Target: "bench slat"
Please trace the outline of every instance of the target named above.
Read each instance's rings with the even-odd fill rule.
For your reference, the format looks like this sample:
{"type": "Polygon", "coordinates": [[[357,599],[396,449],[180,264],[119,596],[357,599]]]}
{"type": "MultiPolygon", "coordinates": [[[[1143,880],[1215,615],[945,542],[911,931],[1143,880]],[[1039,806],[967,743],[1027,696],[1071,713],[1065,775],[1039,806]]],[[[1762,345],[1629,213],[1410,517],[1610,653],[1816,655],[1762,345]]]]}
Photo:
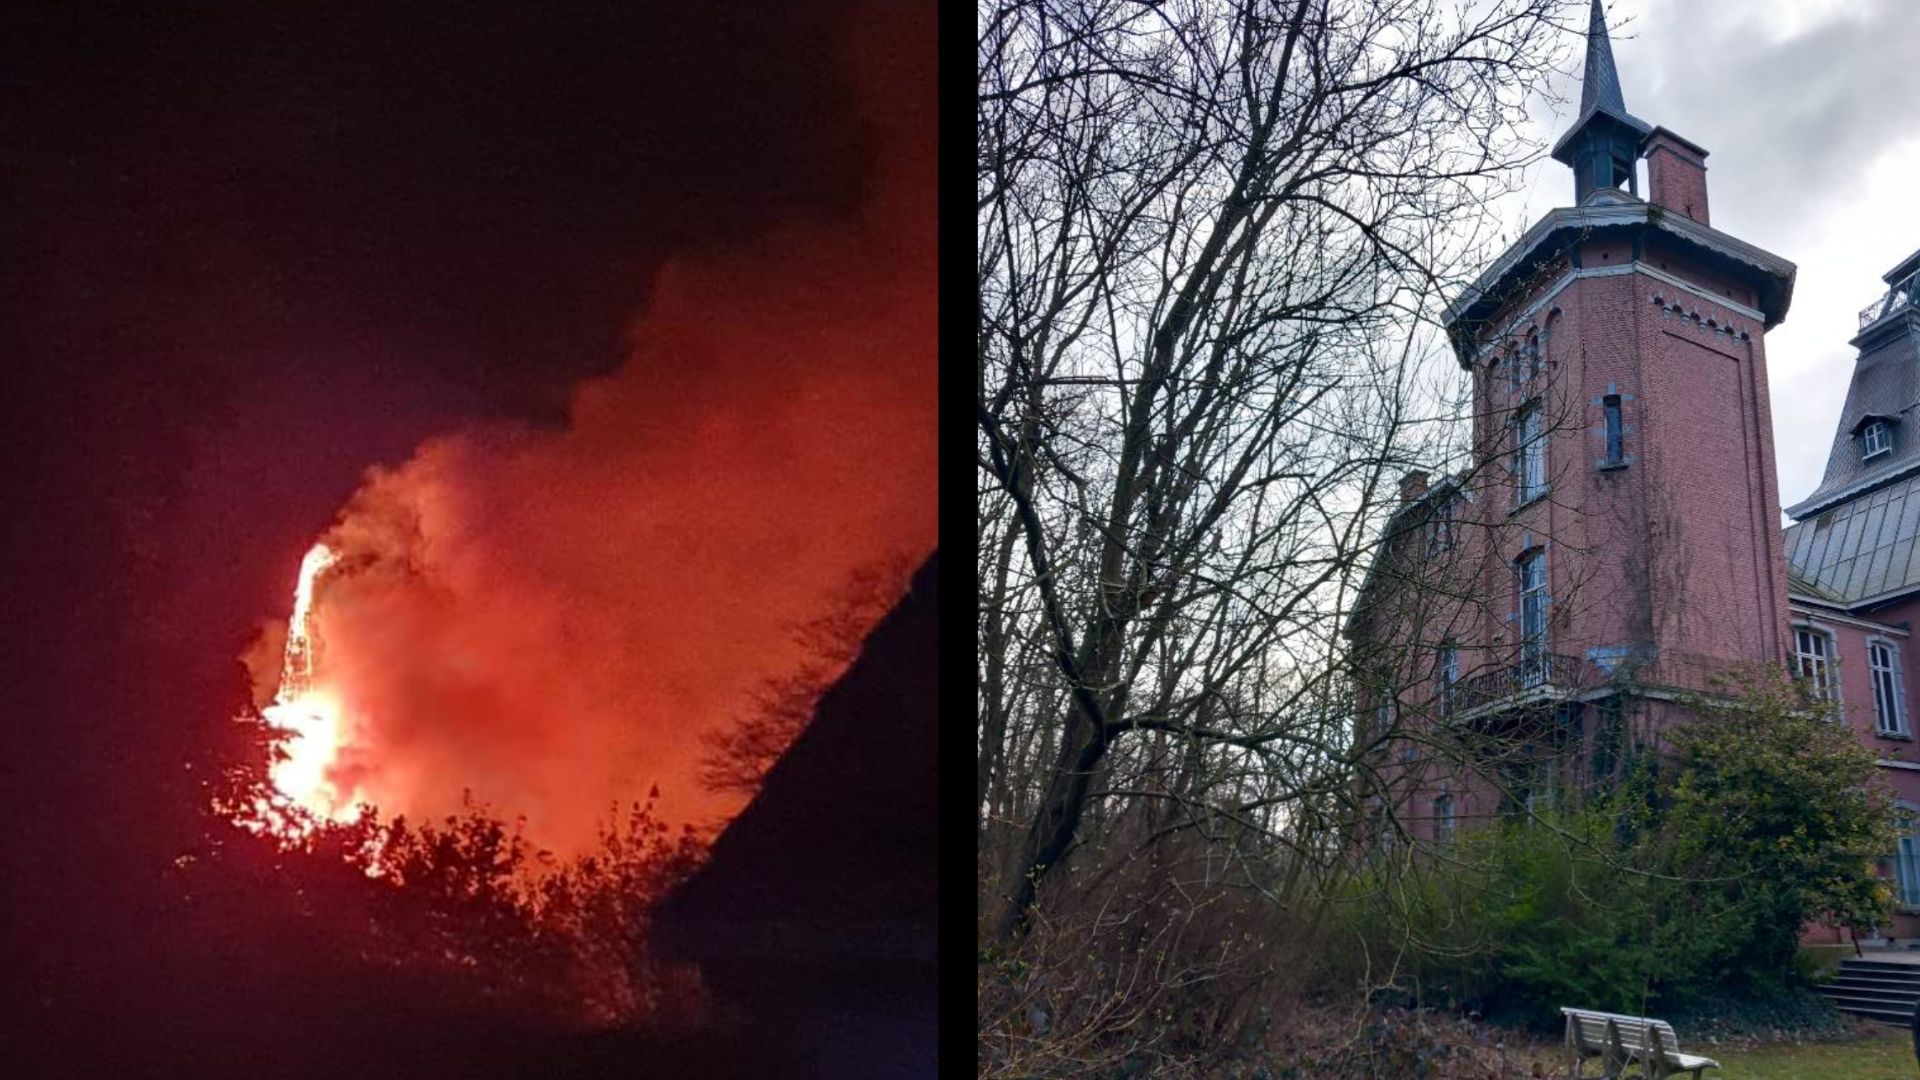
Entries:
{"type": "Polygon", "coordinates": [[[1635,1061],[1644,1063],[1657,1058],[1660,1065],[1687,1072],[1721,1067],[1714,1059],[1681,1053],[1675,1031],[1670,1024],[1659,1019],[1563,1007],[1562,1011],[1568,1020],[1567,1041],[1580,1057],[1605,1056],[1616,1059],[1623,1056],[1628,1060],[1615,1062],[1620,1068],[1635,1061]]]}

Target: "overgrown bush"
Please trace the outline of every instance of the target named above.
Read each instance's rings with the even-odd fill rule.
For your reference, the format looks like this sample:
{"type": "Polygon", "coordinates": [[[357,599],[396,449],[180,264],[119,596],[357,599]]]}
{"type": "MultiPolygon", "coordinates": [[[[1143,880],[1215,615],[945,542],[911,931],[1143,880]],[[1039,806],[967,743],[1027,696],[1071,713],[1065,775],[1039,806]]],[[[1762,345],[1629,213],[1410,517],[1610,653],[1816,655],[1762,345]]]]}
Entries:
{"type": "Polygon", "coordinates": [[[983,921],[977,967],[978,1038],[981,1076],[1207,1075],[1211,1069],[1259,1068],[1277,1012],[1292,1001],[1318,938],[1306,896],[1285,890],[1283,875],[1252,870],[1275,865],[1272,854],[1250,852],[1230,838],[1184,832],[1143,842],[1131,821],[1121,821],[1111,841],[1085,847],[1050,885],[1027,932],[1008,944],[995,944],[983,921]]]}
{"type": "Polygon", "coordinates": [[[1833,1039],[1845,1036],[1858,1023],[1837,1010],[1831,1001],[1810,986],[1796,986],[1763,998],[1738,994],[1710,987],[1689,996],[1687,1004],[1662,1017],[1687,1031],[1688,1038],[1710,1043],[1729,1040],[1798,1041],[1833,1039]]]}
{"type": "Polygon", "coordinates": [[[1819,919],[1862,926],[1885,918],[1892,895],[1872,867],[1894,844],[1888,798],[1878,783],[1872,754],[1776,673],[1748,672],[1723,696],[1690,703],[1698,719],[1638,756],[1619,783],[1572,805],[1465,831],[1449,851],[1373,865],[1357,879],[1339,907],[1347,938],[1360,947],[1339,974],[1390,987],[1419,1002],[1464,1008],[1495,1020],[1544,1028],[1559,1025],[1561,1005],[1627,1012],[1695,1013],[1708,1001],[1785,999],[1804,987],[1794,959],[1802,926],[1819,919]]]}

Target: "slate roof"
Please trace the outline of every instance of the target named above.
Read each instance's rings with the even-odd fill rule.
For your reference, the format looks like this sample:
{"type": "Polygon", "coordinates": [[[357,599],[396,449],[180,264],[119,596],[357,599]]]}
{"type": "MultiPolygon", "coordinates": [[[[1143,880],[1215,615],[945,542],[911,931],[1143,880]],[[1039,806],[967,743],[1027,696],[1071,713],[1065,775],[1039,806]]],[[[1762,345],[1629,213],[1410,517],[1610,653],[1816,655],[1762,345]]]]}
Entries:
{"type": "Polygon", "coordinates": [[[1812,587],[1797,590],[1818,598],[1829,598],[1850,606],[1920,586],[1920,472],[1846,501],[1826,511],[1799,521],[1787,528],[1784,536],[1790,586],[1800,584],[1812,587]]]}
{"type": "Polygon", "coordinates": [[[1813,600],[1844,606],[1844,600],[1838,595],[1820,586],[1789,564],[1787,571],[1787,581],[1790,595],[1797,598],[1802,597],[1813,600]]]}
{"type": "Polygon", "coordinates": [[[1554,146],[1551,157],[1566,162],[1570,141],[1598,115],[1608,118],[1633,130],[1643,136],[1653,131],[1651,126],[1627,112],[1600,1],[1592,0],[1582,90],[1580,114],[1569,130],[1554,146]]]}
{"type": "Polygon", "coordinates": [[[1823,478],[1816,490],[1799,503],[1786,509],[1788,516],[1798,519],[1833,507],[1845,500],[1920,468],[1920,312],[1906,310],[1881,319],[1854,340],[1860,349],[1823,478]],[[1864,419],[1875,416],[1892,420],[1893,450],[1863,462],[1857,433],[1864,419]]]}

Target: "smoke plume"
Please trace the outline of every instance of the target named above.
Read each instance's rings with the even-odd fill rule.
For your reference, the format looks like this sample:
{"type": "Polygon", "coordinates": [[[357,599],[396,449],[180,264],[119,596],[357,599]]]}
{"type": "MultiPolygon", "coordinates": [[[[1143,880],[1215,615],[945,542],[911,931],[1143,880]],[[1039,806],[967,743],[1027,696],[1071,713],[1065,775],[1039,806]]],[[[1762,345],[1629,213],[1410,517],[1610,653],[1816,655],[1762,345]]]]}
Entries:
{"type": "MultiPolygon", "coordinates": [[[[665,267],[629,330],[628,357],[616,372],[578,387],[564,431],[495,426],[432,439],[401,467],[372,470],[324,538],[341,559],[319,582],[315,595],[316,679],[339,695],[349,728],[334,771],[338,787],[362,792],[388,816],[457,812],[464,790],[503,813],[526,814],[534,840],[562,852],[587,846],[613,801],[644,797],[655,783],[668,820],[710,821],[738,811],[737,798],[702,792],[695,779],[701,732],[750,710],[756,687],[800,663],[793,627],[833,606],[835,585],[882,558],[914,562],[935,544],[935,312],[931,76],[931,19],[871,4],[852,52],[852,80],[875,149],[861,210],[843,220],[792,223],[744,248],[682,256],[665,267]]],[[[245,657],[259,689],[272,690],[280,644],[268,634],[245,657]]]]}

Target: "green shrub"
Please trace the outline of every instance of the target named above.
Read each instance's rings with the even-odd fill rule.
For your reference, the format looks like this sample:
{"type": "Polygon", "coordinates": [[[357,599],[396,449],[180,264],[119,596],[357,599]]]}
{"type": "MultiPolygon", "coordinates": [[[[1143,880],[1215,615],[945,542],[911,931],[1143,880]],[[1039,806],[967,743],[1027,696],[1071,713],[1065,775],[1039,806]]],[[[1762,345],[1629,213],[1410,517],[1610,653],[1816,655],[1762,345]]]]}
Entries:
{"type": "Polygon", "coordinates": [[[1727,1000],[1794,1002],[1792,1027],[1815,1029],[1832,1022],[1825,1011],[1806,1005],[1796,955],[1801,927],[1819,918],[1861,926],[1887,917],[1891,895],[1872,867],[1894,844],[1889,799],[1877,780],[1872,755],[1778,675],[1748,672],[1726,696],[1690,703],[1698,721],[1668,733],[1665,746],[1637,757],[1619,783],[1572,805],[1468,831],[1445,853],[1376,864],[1360,875],[1338,909],[1367,966],[1344,974],[1391,986],[1420,1003],[1465,1009],[1498,1021],[1548,1029],[1560,1025],[1559,1006],[1681,1015],[1728,1009],[1727,1000]]]}

